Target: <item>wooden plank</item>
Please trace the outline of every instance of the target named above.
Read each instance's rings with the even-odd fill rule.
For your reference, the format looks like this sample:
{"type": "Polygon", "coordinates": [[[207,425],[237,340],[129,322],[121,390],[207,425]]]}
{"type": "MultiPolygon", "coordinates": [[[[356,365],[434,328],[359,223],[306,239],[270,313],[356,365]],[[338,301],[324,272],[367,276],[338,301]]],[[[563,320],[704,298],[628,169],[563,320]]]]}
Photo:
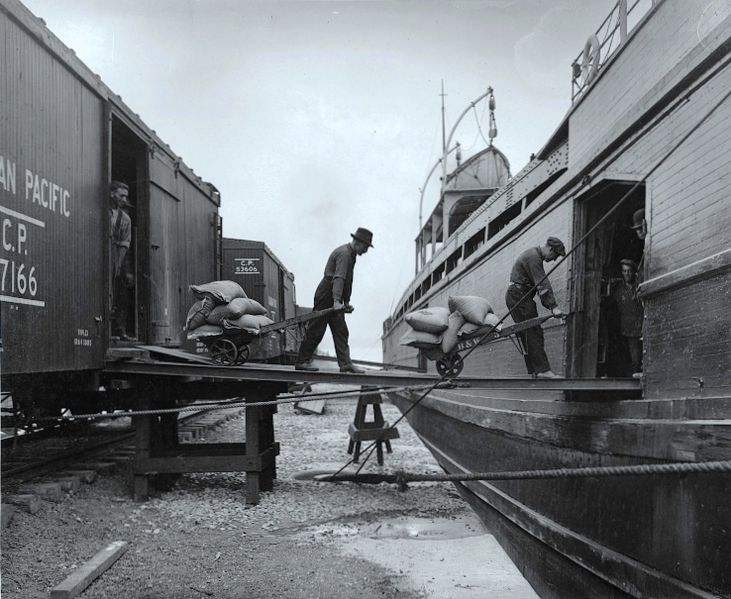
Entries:
{"type": "Polygon", "coordinates": [[[51,590],[50,595],[51,599],[69,599],[76,596],[82,592],[97,578],[124,554],[128,548],[127,542],[121,541],[115,541],[99,552],[90,560],[86,562],[70,575],[61,583],[51,590]]]}
{"type": "Polygon", "coordinates": [[[40,510],[41,504],[40,498],[34,494],[21,494],[17,495],[10,495],[3,498],[3,501],[18,507],[20,507],[30,514],[35,514],[40,510]]]}
{"type": "Polygon", "coordinates": [[[14,506],[7,504],[3,503],[0,507],[1,528],[4,528],[9,525],[13,518],[16,510],[14,506]]]}
{"type": "Polygon", "coordinates": [[[308,414],[322,415],[325,411],[326,403],[326,399],[315,399],[311,400],[304,400],[293,403],[293,406],[296,411],[308,414]]]}
{"type": "Polygon", "coordinates": [[[198,355],[172,348],[152,345],[140,345],[136,347],[143,349],[151,354],[155,353],[185,360],[191,362],[205,364],[210,364],[211,360],[209,356],[205,355],[198,355]]]}
{"type": "MultiPolygon", "coordinates": [[[[422,375],[391,371],[373,371],[360,374],[354,374],[323,370],[316,372],[296,371],[292,367],[266,364],[255,364],[239,366],[221,366],[210,363],[202,364],[184,364],[169,362],[144,363],[136,362],[107,363],[105,370],[109,373],[139,374],[181,377],[200,377],[204,379],[220,379],[241,381],[240,395],[245,395],[252,387],[260,385],[262,381],[271,382],[322,382],[361,385],[397,386],[406,385],[426,385],[437,382],[440,378],[435,375],[422,375]]],[[[640,389],[640,381],[633,379],[598,379],[590,378],[530,379],[523,375],[515,377],[459,377],[459,382],[494,389],[542,390],[627,391],[636,391],[640,389]]]]}
{"type": "Polygon", "coordinates": [[[731,250],[726,250],[671,271],[644,282],[640,286],[640,295],[645,298],[679,285],[689,283],[695,279],[706,276],[710,277],[717,271],[731,267],[731,250]]]}

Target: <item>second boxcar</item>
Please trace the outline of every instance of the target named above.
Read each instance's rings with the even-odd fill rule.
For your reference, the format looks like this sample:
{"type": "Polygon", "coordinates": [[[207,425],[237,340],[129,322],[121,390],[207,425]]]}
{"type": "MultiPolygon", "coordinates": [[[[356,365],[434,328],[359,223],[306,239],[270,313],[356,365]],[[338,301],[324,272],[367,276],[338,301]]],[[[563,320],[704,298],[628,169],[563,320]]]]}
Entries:
{"type": "MultiPolygon", "coordinates": [[[[233,280],[240,284],[248,296],[262,304],[268,310],[268,317],[277,322],[296,316],[296,297],[293,273],[289,271],[265,243],[260,241],[227,238],[223,238],[222,265],[222,278],[233,280]]],[[[252,359],[281,362],[289,362],[292,355],[297,351],[301,337],[301,330],[295,327],[286,330],[277,335],[268,336],[250,347],[252,359]]]]}

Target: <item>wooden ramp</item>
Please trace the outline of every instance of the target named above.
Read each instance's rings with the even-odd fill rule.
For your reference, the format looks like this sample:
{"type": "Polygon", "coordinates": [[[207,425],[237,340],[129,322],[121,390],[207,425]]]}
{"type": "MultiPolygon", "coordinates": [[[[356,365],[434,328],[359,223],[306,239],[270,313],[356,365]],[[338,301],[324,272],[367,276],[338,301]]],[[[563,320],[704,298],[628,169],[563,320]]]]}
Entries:
{"type": "MultiPolygon", "coordinates": [[[[350,385],[391,386],[428,386],[441,381],[439,375],[391,370],[370,370],[360,374],[342,373],[337,370],[322,369],[316,372],[295,370],[293,366],[257,363],[248,363],[241,365],[218,365],[208,359],[178,350],[153,346],[140,346],[147,349],[151,357],[106,361],[105,374],[124,375],[153,375],[173,377],[195,377],[202,380],[255,381],[297,383],[326,383],[350,385]],[[170,357],[166,360],[152,359],[153,354],[164,354],[170,357]]],[[[460,376],[453,383],[496,390],[520,390],[620,391],[635,392],[641,389],[641,380],[622,378],[573,378],[539,379],[516,377],[489,378],[460,376]]]]}

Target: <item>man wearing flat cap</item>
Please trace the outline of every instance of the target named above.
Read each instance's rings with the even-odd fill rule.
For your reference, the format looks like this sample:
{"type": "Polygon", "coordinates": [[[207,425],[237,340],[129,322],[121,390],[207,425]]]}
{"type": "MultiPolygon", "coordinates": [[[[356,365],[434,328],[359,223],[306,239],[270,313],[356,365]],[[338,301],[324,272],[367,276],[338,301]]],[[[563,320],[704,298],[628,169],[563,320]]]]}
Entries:
{"type": "Polygon", "coordinates": [[[631,374],[638,378],[642,371],[642,334],[643,306],[638,296],[637,281],[636,282],[637,265],[632,259],[625,259],[620,260],[622,280],[612,291],[612,296],[619,315],[619,327],[620,333],[625,342],[626,350],[629,355],[631,367],[631,374]]]}
{"type": "MultiPolygon", "coordinates": [[[[516,260],[511,270],[510,281],[505,298],[506,304],[515,323],[522,322],[538,316],[537,307],[533,299],[537,293],[543,306],[552,311],[554,317],[563,318],[563,313],[558,307],[549,281],[546,277],[543,262],[551,262],[566,254],[565,247],[562,241],[555,237],[549,237],[544,245],[525,250],[516,260]]],[[[525,351],[525,362],[529,374],[538,378],[559,378],[559,375],[552,372],[544,347],[544,335],[541,326],[536,326],[517,333],[525,351]]]]}
{"type": "Polygon", "coordinates": [[[325,267],[323,278],[316,289],[313,310],[317,311],[332,308],[337,310],[324,317],[312,320],[307,327],[295,364],[296,370],[317,371],[319,368],[312,366],[312,358],[317,347],[322,340],[328,324],[333,337],[340,372],[357,373],[365,372],[352,363],[348,344],[349,332],[345,318],[345,312],[351,312],[350,300],[353,281],[353,272],[357,256],[364,254],[372,246],[372,232],[364,228],[359,228],[351,234],[352,240],[348,243],[338,247],[330,254],[325,267]]]}

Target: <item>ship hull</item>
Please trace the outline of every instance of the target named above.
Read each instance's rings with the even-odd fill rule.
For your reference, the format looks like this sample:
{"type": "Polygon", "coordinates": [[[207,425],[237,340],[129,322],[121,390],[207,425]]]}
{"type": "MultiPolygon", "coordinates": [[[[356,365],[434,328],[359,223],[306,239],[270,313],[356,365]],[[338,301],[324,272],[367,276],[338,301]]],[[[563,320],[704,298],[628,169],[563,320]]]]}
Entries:
{"type": "MultiPolygon", "coordinates": [[[[703,597],[730,596],[731,577],[726,566],[731,550],[731,511],[725,498],[731,479],[727,474],[697,474],[677,475],[646,475],[455,483],[458,491],[479,515],[541,597],[703,597]]],[[[636,408],[628,408],[625,418],[620,416],[628,402],[611,402],[619,417],[593,416],[574,402],[563,411],[556,401],[528,400],[490,400],[484,397],[442,390],[415,405],[418,395],[392,394],[391,398],[447,473],[464,473],[657,463],[661,460],[639,455],[610,453],[612,436],[641,435],[645,444],[663,444],[672,438],[704,459],[726,455],[728,446],[723,424],[712,420],[671,422],[661,412],[674,409],[667,402],[652,409],[659,418],[637,418],[636,408]],[[521,409],[509,409],[506,401],[521,402],[521,409]]]]}

